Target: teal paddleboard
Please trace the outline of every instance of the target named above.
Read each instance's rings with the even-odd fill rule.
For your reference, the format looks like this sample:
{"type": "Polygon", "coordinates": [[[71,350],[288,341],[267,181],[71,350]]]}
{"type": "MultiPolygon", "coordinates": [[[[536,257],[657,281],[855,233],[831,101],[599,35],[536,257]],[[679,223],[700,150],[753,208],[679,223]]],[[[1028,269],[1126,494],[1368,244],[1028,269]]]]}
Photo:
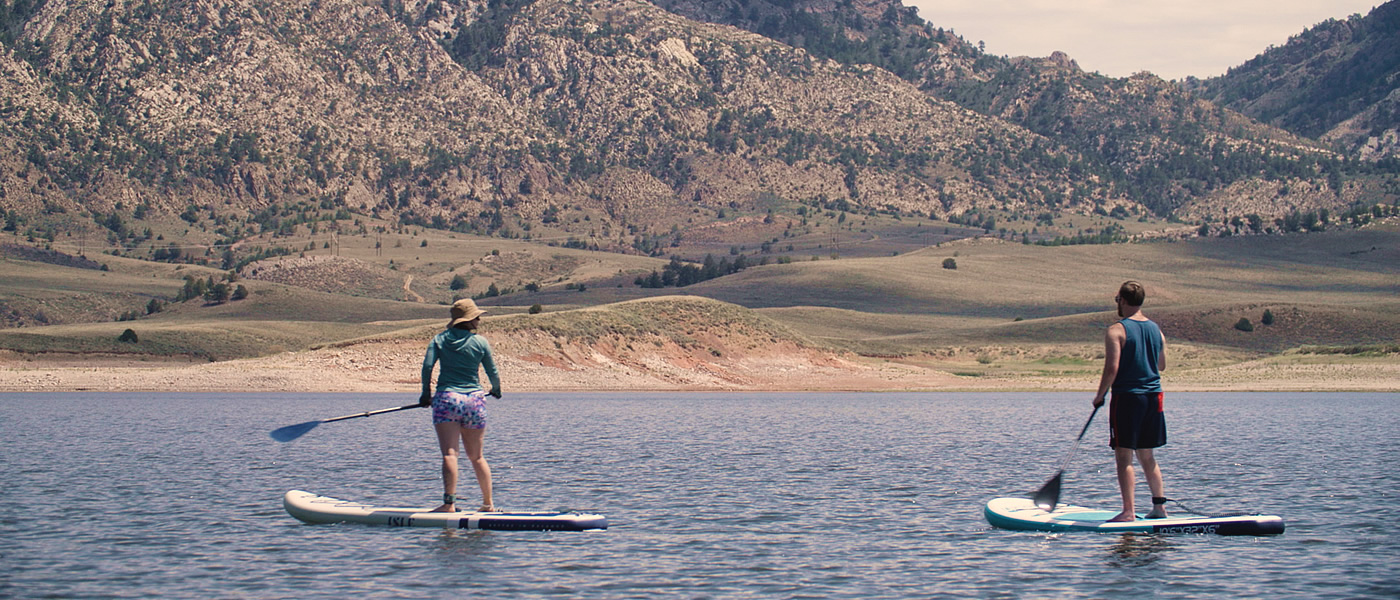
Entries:
{"type": "Polygon", "coordinates": [[[1049,511],[1038,508],[1029,498],[996,498],[987,503],[984,514],[989,524],[1002,529],[1056,532],[1069,531],[1089,531],[1107,533],[1138,532],[1149,533],[1184,533],[1234,535],[1276,535],[1284,532],[1285,524],[1282,517],[1271,515],[1194,516],[1159,519],[1144,519],[1140,517],[1135,521],[1111,523],[1107,521],[1119,513],[1115,510],[1101,510],[1062,504],[1049,511]]]}

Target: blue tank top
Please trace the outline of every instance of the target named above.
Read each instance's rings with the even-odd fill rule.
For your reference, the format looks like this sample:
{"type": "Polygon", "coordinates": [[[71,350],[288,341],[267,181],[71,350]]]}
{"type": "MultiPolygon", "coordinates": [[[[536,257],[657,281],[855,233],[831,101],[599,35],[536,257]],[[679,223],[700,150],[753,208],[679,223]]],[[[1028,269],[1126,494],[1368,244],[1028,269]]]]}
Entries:
{"type": "Polygon", "coordinates": [[[1123,345],[1117,374],[1112,385],[1112,391],[1120,393],[1153,393],[1162,391],[1159,370],[1159,358],[1162,353],[1162,335],[1158,326],[1150,320],[1140,321],[1125,318],[1120,321],[1126,331],[1126,339],[1123,345]]]}

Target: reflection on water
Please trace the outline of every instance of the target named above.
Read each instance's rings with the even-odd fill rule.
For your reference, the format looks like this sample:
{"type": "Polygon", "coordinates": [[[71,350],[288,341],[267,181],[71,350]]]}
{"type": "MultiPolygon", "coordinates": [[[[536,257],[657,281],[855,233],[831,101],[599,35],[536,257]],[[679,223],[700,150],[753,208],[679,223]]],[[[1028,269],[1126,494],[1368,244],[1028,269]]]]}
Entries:
{"type": "Polygon", "coordinates": [[[1148,566],[1164,558],[1176,549],[1168,536],[1155,534],[1125,533],[1114,543],[1110,546],[1107,553],[1106,562],[1109,566],[1125,568],[1134,568],[1148,566]]]}
{"type": "Polygon", "coordinates": [[[495,544],[489,531],[475,530],[443,529],[436,538],[432,548],[440,555],[446,557],[473,557],[483,555],[495,549],[495,544]]]}

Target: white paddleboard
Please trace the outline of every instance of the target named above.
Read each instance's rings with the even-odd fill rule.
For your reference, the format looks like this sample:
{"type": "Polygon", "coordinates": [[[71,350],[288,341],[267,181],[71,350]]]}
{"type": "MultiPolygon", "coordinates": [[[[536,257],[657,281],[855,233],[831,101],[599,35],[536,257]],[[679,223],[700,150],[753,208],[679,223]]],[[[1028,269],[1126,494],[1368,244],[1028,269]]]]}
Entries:
{"type": "Polygon", "coordinates": [[[1281,517],[1272,515],[1201,516],[1173,517],[1162,519],[1143,519],[1140,515],[1136,521],[1111,523],[1106,521],[1119,513],[1115,510],[1101,510],[1062,504],[1049,511],[1038,508],[1029,498],[996,498],[987,503],[984,514],[990,524],[1003,529],[1045,531],[1089,531],[1113,533],[1125,532],[1218,534],[1223,535],[1272,535],[1284,533],[1285,523],[1281,517]]]}
{"type": "Polygon", "coordinates": [[[284,495],[284,507],[291,516],[308,523],[353,523],[382,526],[496,530],[540,530],[579,531],[593,529],[608,529],[607,517],[597,514],[534,512],[429,512],[432,508],[382,507],[332,498],[293,489],[284,495]]]}

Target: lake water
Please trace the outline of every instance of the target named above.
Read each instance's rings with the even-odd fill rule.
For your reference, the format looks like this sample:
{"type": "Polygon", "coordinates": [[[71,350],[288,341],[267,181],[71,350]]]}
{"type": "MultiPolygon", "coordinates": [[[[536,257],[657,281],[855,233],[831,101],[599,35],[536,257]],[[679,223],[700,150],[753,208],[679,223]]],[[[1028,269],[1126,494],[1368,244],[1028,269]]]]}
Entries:
{"type": "MultiPolygon", "coordinates": [[[[1223,597],[1346,598],[1400,596],[1399,444],[1400,394],[1168,394],[1169,445],[1159,452],[1170,495],[1201,511],[1281,514],[1289,529],[1279,537],[1050,534],[990,529],[980,513],[988,498],[1031,493],[1052,475],[1090,412],[1086,394],[626,394],[517,394],[492,402],[486,452],[495,472],[498,504],[516,510],[580,510],[607,514],[612,528],[593,532],[477,532],[301,524],[282,511],[281,495],[290,488],[381,504],[434,506],[442,490],[427,411],[407,411],[323,425],[293,443],[277,443],[266,435],[274,427],[412,402],[401,395],[296,395],[0,394],[0,598],[460,598],[479,593],[490,597],[632,598],[1223,597]]],[[[1112,508],[1117,496],[1102,413],[1067,473],[1062,501],[1112,508]]],[[[469,466],[463,463],[465,503],[477,500],[469,466]]]]}

